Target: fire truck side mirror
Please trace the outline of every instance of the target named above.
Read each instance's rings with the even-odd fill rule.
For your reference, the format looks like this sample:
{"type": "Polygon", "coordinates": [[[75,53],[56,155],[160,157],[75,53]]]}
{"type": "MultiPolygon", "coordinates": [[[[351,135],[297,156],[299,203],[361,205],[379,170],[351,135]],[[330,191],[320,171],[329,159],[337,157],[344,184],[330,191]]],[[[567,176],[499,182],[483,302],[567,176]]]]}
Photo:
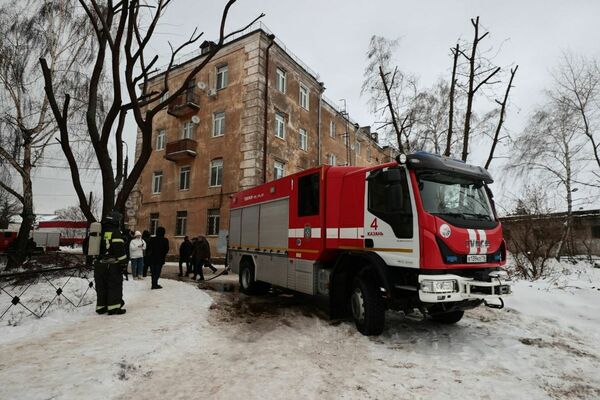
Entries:
{"type": "Polygon", "coordinates": [[[88,247],[87,256],[96,256],[100,255],[100,249],[102,237],[101,238],[102,227],[101,223],[95,222],[90,225],[89,234],[88,247]]]}

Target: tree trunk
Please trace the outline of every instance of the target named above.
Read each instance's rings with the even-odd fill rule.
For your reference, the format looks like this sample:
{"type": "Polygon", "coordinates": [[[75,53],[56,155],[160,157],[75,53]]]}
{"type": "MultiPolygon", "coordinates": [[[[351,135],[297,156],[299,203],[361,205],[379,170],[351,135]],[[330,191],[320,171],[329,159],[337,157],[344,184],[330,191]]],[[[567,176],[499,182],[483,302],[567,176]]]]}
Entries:
{"type": "Polygon", "coordinates": [[[457,62],[459,54],[459,44],[453,49],[454,57],[453,64],[452,77],[450,86],[449,99],[449,109],[448,130],[446,148],[444,152],[445,156],[449,157],[451,153],[451,147],[453,132],[454,99],[455,95],[454,93],[456,82],[456,76],[457,62]]]}
{"type": "Polygon", "coordinates": [[[31,175],[31,135],[28,133],[24,133],[23,154],[23,165],[22,182],[23,190],[22,213],[21,211],[22,221],[18,234],[13,247],[14,251],[10,256],[8,260],[7,269],[15,268],[21,265],[26,260],[28,251],[28,242],[31,231],[35,222],[35,216],[33,206],[33,197],[31,175]]]}

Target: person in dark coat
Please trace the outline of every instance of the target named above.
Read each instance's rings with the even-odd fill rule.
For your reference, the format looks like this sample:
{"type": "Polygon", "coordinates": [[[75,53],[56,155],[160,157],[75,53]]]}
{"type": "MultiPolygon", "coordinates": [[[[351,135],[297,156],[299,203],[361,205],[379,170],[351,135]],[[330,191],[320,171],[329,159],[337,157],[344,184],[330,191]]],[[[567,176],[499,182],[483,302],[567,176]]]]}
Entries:
{"type": "Polygon", "coordinates": [[[186,275],[187,277],[191,272],[192,243],[186,235],[184,239],[179,248],[179,277],[183,276],[182,264],[185,262],[186,266],[186,275]]]}
{"type": "MultiPolygon", "coordinates": [[[[129,246],[133,236],[129,229],[128,229],[126,225],[125,225],[123,229],[122,234],[125,244],[125,248],[127,257],[129,260],[130,256],[129,251],[129,246]]],[[[126,264],[122,265],[123,269],[122,273],[123,273],[125,280],[129,281],[128,280],[128,268],[127,270],[128,263],[124,263],[126,264]]]]}
{"type": "Polygon", "coordinates": [[[218,271],[210,262],[211,253],[210,252],[210,246],[208,242],[204,236],[199,236],[193,247],[194,269],[194,281],[198,276],[200,280],[204,280],[203,267],[208,267],[214,272],[218,271]]]}
{"type": "Polygon", "coordinates": [[[148,262],[149,260],[152,276],[152,284],[151,289],[159,289],[163,288],[157,283],[159,278],[169,250],[169,240],[165,236],[165,227],[158,227],[157,229],[156,236],[150,239],[148,247],[148,262]]]}
{"type": "Polygon", "coordinates": [[[149,267],[149,263],[148,250],[149,243],[151,236],[150,232],[148,230],[144,230],[142,234],[142,238],[146,244],[147,248],[144,254],[144,263],[143,272],[142,276],[145,277],[147,276],[147,272],[149,267]]]}
{"type": "Polygon", "coordinates": [[[125,314],[126,310],[122,308],[124,306],[122,285],[123,281],[122,268],[123,263],[127,263],[127,258],[123,236],[120,230],[121,214],[113,210],[107,215],[102,223],[102,241],[100,255],[94,264],[94,274],[95,286],[97,294],[97,300],[96,313],[101,314],[107,313],[111,315],[125,314]]]}

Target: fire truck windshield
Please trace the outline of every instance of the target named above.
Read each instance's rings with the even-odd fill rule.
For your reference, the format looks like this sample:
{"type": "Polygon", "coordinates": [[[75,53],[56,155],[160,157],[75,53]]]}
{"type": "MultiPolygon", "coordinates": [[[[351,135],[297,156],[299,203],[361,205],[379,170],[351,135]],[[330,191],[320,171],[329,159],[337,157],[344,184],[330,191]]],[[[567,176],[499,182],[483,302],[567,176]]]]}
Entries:
{"type": "Polygon", "coordinates": [[[489,200],[482,182],[444,174],[421,173],[419,177],[419,188],[424,209],[429,213],[440,217],[457,226],[479,228],[491,228],[497,224],[489,200]]]}

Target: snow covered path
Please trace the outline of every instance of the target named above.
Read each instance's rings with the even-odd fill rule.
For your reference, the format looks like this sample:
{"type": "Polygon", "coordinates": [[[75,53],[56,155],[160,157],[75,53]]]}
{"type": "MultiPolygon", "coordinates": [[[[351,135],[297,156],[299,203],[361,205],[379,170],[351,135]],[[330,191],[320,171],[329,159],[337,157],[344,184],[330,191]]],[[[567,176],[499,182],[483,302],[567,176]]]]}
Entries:
{"type": "Polygon", "coordinates": [[[388,327],[381,337],[363,338],[350,323],[331,323],[315,308],[304,304],[304,300],[286,296],[247,297],[239,294],[202,291],[193,284],[164,279],[161,291],[149,291],[146,282],[125,282],[128,314],[119,317],[95,316],[92,306],[75,310],[57,310],[40,320],[26,320],[16,327],[0,325],[0,399],[109,399],[208,398],[363,399],[462,398],[493,399],[600,398],[600,315],[597,311],[600,295],[597,273],[588,283],[577,280],[577,288],[546,290],[547,282],[517,284],[514,296],[507,301],[509,308],[500,311],[481,308],[472,311],[456,326],[440,326],[428,321],[413,321],[390,313],[388,327]]]}

